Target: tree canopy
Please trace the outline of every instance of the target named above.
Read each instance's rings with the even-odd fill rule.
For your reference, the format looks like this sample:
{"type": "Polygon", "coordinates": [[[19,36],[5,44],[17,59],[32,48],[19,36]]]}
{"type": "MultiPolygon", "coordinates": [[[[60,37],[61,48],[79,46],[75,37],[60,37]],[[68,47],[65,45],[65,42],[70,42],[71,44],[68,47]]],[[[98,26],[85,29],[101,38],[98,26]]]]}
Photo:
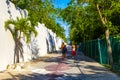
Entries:
{"type": "Polygon", "coordinates": [[[70,30],[69,28],[70,36],[70,40],[72,41],[79,42],[95,39],[99,38],[103,38],[104,36],[104,35],[106,28],[109,28],[111,36],[112,35],[114,35],[119,33],[120,31],[120,23],[119,25],[120,19],[119,21],[120,17],[119,15],[120,13],[120,0],[71,0],[69,4],[65,9],[60,12],[62,13],[60,13],[64,21],[66,21],[69,25],[70,23],[70,30]],[[101,21],[104,20],[105,22],[105,24],[101,21]],[[100,15],[98,9],[98,7],[100,11],[100,15]],[[101,18],[100,16],[102,16],[102,20],[101,18]]]}
{"type": "Polygon", "coordinates": [[[57,17],[58,19],[57,11],[54,7],[52,3],[52,0],[11,0],[16,6],[17,7],[21,8],[22,9],[26,9],[28,12],[28,18],[31,22],[32,26],[36,26],[38,22],[43,23],[44,23],[47,28],[52,30],[53,32],[57,34],[57,36],[58,36],[64,39],[65,40],[66,40],[64,32],[65,31],[60,25],[56,23],[57,17]]]}
{"type": "Polygon", "coordinates": [[[37,22],[44,23],[47,28],[52,29],[52,31],[56,33],[59,36],[65,39],[64,32],[65,30],[59,25],[61,24],[57,24],[56,21],[59,17],[63,17],[61,18],[70,25],[69,32],[70,39],[71,41],[80,42],[86,41],[99,38],[103,38],[105,37],[104,35],[106,28],[109,28],[111,36],[119,33],[120,31],[120,22],[119,24],[120,18],[120,0],[83,0],[70,0],[70,2],[66,8],[61,10],[59,9],[55,9],[52,3],[52,0],[10,0],[17,6],[23,9],[27,9],[29,14],[28,13],[28,18],[29,18],[33,26],[37,25],[37,22]],[[60,14],[57,13],[60,12],[60,14]]]}

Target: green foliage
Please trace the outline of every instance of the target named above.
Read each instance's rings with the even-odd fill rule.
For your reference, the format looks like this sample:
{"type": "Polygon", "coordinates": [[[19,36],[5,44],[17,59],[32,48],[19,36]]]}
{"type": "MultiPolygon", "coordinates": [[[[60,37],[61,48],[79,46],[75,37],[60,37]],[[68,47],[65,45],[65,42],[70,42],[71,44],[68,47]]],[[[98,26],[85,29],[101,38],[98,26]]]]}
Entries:
{"type": "Polygon", "coordinates": [[[120,34],[116,35],[115,34],[113,38],[116,40],[116,41],[120,43],[120,34]]]}
{"type": "Polygon", "coordinates": [[[31,22],[32,27],[33,26],[36,26],[38,22],[43,23],[44,23],[47,28],[50,29],[57,34],[57,36],[61,37],[65,37],[64,33],[63,35],[64,32],[57,33],[60,31],[65,31],[61,29],[62,27],[57,25],[56,20],[58,15],[57,14],[58,11],[56,10],[52,4],[52,0],[10,0],[17,6],[15,7],[20,7],[22,9],[27,9],[28,13],[28,18],[31,22]],[[60,29],[62,30],[59,30],[60,29]]]}
{"type": "Polygon", "coordinates": [[[106,27],[109,28],[111,36],[112,35],[114,35],[119,33],[120,31],[119,19],[120,7],[120,3],[119,5],[120,0],[115,1],[113,0],[71,0],[71,1],[68,6],[69,7],[67,7],[63,10],[61,11],[61,15],[64,21],[66,21],[69,25],[70,23],[70,40],[72,41],[79,42],[95,39],[99,38],[103,38],[106,27]],[[96,4],[99,4],[99,6],[102,16],[102,17],[106,18],[103,20],[107,22],[105,24],[104,26],[102,22],[101,21],[100,16],[97,9],[96,4]]]}
{"type": "Polygon", "coordinates": [[[111,65],[107,64],[102,64],[104,67],[110,70],[112,68],[111,65]]]}
{"type": "Polygon", "coordinates": [[[14,39],[21,38],[22,37],[22,33],[25,38],[26,38],[26,42],[29,42],[32,34],[32,33],[36,34],[34,35],[37,36],[37,32],[34,27],[31,26],[30,21],[26,18],[19,18],[21,19],[17,18],[17,20],[7,20],[5,23],[5,29],[9,29],[10,30],[12,34],[14,39]],[[11,23],[13,26],[10,26],[11,23]]]}
{"type": "Polygon", "coordinates": [[[4,26],[6,30],[9,29],[13,36],[13,38],[15,42],[15,52],[14,63],[19,63],[20,59],[19,61],[20,57],[20,54],[23,60],[24,60],[23,57],[22,51],[22,47],[20,43],[22,42],[20,41],[23,36],[28,44],[29,40],[30,41],[32,33],[33,35],[34,33],[36,37],[37,36],[37,32],[34,27],[32,27],[29,20],[27,19],[29,18],[18,18],[18,16],[16,20],[12,20],[11,18],[11,20],[7,20],[5,23],[5,26],[4,26]]]}

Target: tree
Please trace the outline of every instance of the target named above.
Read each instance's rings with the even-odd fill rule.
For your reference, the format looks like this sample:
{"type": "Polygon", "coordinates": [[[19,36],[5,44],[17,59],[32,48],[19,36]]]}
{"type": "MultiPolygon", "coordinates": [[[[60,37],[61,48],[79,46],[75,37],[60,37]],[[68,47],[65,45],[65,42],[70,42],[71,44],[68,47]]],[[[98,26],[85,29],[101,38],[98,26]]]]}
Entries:
{"type": "Polygon", "coordinates": [[[64,37],[65,39],[65,35],[63,34],[65,32],[62,32],[63,31],[61,26],[56,23],[57,17],[58,19],[57,12],[57,11],[54,7],[52,3],[52,0],[9,0],[12,1],[16,6],[17,7],[18,7],[22,9],[27,9],[28,13],[28,17],[31,22],[32,27],[33,26],[36,26],[38,22],[43,23],[44,23],[47,28],[50,29],[55,33],[56,33],[56,35],[62,38],[64,37]],[[61,29],[61,30],[62,33],[57,33],[59,32],[59,29],[61,29]]]}
{"type": "Polygon", "coordinates": [[[75,2],[71,2],[68,6],[68,7],[61,11],[61,15],[63,18],[63,20],[67,22],[70,26],[70,37],[71,41],[74,41],[78,43],[81,42],[93,39],[94,38],[94,34],[95,26],[97,26],[99,25],[100,27],[100,24],[95,25],[97,24],[93,22],[95,22],[99,21],[98,17],[96,20],[93,18],[97,16],[97,14],[95,14],[92,12],[94,9],[95,8],[91,9],[90,10],[87,6],[83,6],[83,4],[79,4],[75,2]]]}
{"type": "Polygon", "coordinates": [[[96,7],[101,21],[103,25],[103,27],[107,28],[105,30],[105,36],[108,49],[107,47],[108,51],[108,53],[110,61],[110,64],[113,65],[112,51],[111,44],[110,45],[109,32],[110,28],[112,28],[113,27],[111,22],[109,18],[116,8],[116,4],[118,8],[118,5],[120,8],[119,4],[120,0],[116,1],[110,0],[106,1],[103,0],[99,1],[94,1],[94,3],[96,7]]]}
{"type": "Polygon", "coordinates": [[[109,37],[109,32],[112,35],[119,33],[120,28],[119,28],[118,24],[119,26],[118,22],[117,22],[113,22],[117,20],[113,20],[116,19],[118,20],[116,21],[119,21],[119,19],[114,17],[117,17],[115,16],[119,17],[120,5],[119,6],[120,0],[115,0],[117,1],[111,0],[71,0],[71,1],[68,6],[68,7],[64,9],[61,13],[62,17],[63,17],[63,21],[64,20],[70,24],[70,36],[71,40],[78,41],[80,41],[81,38],[84,42],[85,41],[93,39],[96,39],[102,37],[102,38],[104,37],[106,38],[106,42],[108,47],[108,52],[110,60],[110,63],[112,66],[113,62],[112,55],[112,51],[110,42],[109,37]],[[103,36],[104,34],[105,32],[105,36],[103,36]],[[118,25],[113,25],[116,24],[118,25]]]}
{"type": "Polygon", "coordinates": [[[17,18],[17,20],[14,20],[10,19],[12,20],[7,20],[5,23],[5,29],[8,30],[6,29],[10,30],[11,34],[12,33],[14,41],[15,41],[15,52],[14,56],[15,54],[14,59],[14,63],[19,63],[20,61],[19,60],[20,56],[21,56],[23,60],[24,60],[22,52],[22,45],[21,47],[22,43],[20,41],[22,37],[25,37],[26,42],[28,43],[30,40],[32,34],[34,33],[36,37],[37,36],[37,32],[34,27],[32,27],[29,20],[27,19],[29,18],[17,18]],[[10,26],[11,23],[12,26],[10,26]]]}

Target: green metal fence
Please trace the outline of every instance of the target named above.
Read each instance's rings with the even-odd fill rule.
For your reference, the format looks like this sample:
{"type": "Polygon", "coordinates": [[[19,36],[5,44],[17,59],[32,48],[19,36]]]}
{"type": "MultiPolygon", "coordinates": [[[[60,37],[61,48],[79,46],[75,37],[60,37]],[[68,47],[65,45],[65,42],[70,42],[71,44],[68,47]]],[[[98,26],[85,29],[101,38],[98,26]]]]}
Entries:
{"type": "Polygon", "coordinates": [[[112,52],[113,60],[114,64],[120,64],[120,37],[118,38],[117,39],[112,37],[111,42],[112,48],[112,52]]]}
{"type": "MultiPolygon", "coordinates": [[[[109,64],[109,59],[107,51],[107,47],[106,40],[104,39],[96,39],[98,40],[94,40],[83,43],[79,43],[81,44],[80,47],[81,45],[81,49],[85,55],[91,58],[92,58],[98,62],[102,64],[109,64]]],[[[116,64],[120,64],[120,40],[119,42],[120,38],[117,38],[117,39],[113,37],[110,37],[110,40],[112,49],[113,63],[116,64]]]]}

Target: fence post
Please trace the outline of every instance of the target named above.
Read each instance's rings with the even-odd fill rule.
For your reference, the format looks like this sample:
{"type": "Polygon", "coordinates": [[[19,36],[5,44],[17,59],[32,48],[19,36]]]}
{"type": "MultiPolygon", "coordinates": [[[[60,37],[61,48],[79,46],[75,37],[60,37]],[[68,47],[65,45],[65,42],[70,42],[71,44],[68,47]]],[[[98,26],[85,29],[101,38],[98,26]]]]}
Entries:
{"type": "Polygon", "coordinates": [[[93,40],[90,45],[91,49],[90,51],[92,59],[93,58],[96,56],[93,56],[92,50],[92,46],[93,40]]]}
{"type": "Polygon", "coordinates": [[[102,60],[101,50],[100,43],[100,39],[98,37],[98,49],[100,57],[100,63],[102,64],[103,63],[102,60]]]}

